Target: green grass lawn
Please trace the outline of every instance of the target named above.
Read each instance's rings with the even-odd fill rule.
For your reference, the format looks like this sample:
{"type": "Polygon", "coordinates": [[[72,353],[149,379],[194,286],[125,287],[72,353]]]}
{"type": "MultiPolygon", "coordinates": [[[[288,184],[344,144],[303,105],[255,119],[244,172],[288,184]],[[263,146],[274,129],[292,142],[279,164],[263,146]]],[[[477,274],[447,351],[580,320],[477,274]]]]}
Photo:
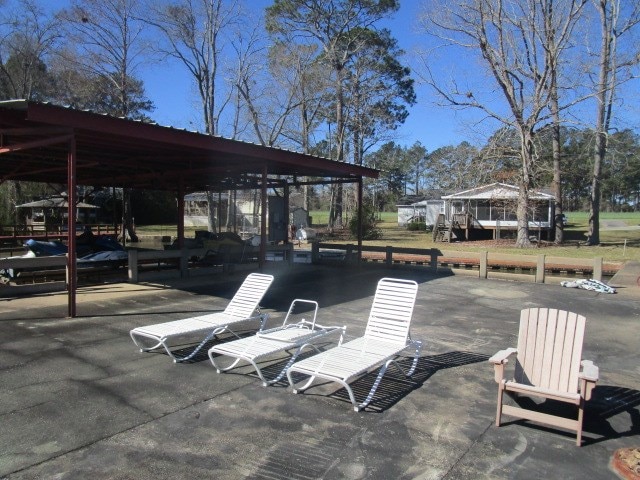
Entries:
{"type": "MultiPolygon", "coordinates": [[[[492,246],[489,241],[475,247],[472,242],[433,243],[431,232],[421,231],[410,231],[397,225],[397,212],[382,212],[378,226],[382,231],[382,238],[378,240],[363,241],[363,245],[388,246],[399,247],[467,251],[473,252],[489,250],[500,253],[535,255],[542,253],[549,256],[580,258],[589,258],[602,257],[605,262],[623,262],[631,259],[640,260],[640,212],[624,213],[601,213],[600,245],[592,247],[583,246],[588,226],[588,214],[584,212],[572,212],[566,213],[569,225],[565,230],[566,243],[560,246],[546,243],[542,246],[524,249],[506,246],[492,246]],[[612,229],[605,226],[608,220],[624,221],[628,227],[612,229]]],[[[331,239],[323,237],[322,231],[328,222],[328,211],[311,211],[311,215],[314,228],[319,232],[321,240],[337,243],[353,243],[355,239],[331,239]]],[[[176,236],[176,226],[152,225],[150,226],[138,226],[137,231],[139,235],[176,236]]],[[[203,227],[185,228],[185,236],[190,237],[195,236],[195,231],[203,227]]]]}
{"type": "MultiPolygon", "coordinates": [[[[622,213],[601,213],[600,245],[592,247],[583,246],[588,228],[588,212],[567,212],[568,224],[565,230],[566,243],[560,246],[545,243],[543,247],[536,246],[528,249],[518,249],[514,247],[492,246],[484,242],[475,248],[473,242],[455,243],[434,243],[430,232],[409,231],[397,225],[397,212],[383,212],[380,216],[381,220],[378,226],[383,232],[382,238],[378,240],[363,241],[363,245],[388,246],[415,248],[434,248],[464,251],[480,251],[489,250],[501,253],[520,253],[528,255],[536,255],[542,253],[549,256],[580,258],[590,258],[601,257],[608,262],[621,262],[632,259],[640,259],[640,212],[622,213]],[[604,225],[608,219],[626,222],[627,229],[609,229],[604,225]]],[[[314,211],[311,214],[314,225],[325,226],[328,220],[328,212],[314,211]]],[[[335,240],[344,244],[344,240],[335,240]]]]}

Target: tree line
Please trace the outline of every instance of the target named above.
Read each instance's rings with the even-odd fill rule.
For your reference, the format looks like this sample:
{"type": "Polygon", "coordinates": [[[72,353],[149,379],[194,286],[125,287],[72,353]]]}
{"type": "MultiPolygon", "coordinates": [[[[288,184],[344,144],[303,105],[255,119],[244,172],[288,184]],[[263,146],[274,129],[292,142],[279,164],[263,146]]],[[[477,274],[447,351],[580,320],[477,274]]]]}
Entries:
{"type": "MultiPolygon", "coordinates": [[[[464,141],[457,145],[444,146],[430,152],[418,142],[408,147],[392,142],[385,143],[377,151],[365,156],[365,165],[382,170],[380,179],[365,182],[368,193],[380,209],[391,210],[406,198],[431,198],[460,191],[495,182],[517,184],[519,169],[518,137],[515,131],[505,128],[494,133],[481,148],[464,141]]],[[[629,129],[609,134],[607,152],[601,174],[602,209],[609,212],[640,210],[640,135],[629,129]]],[[[593,153],[596,135],[593,130],[562,127],[561,136],[564,140],[560,148],[560,157],[565,165],[561,179],[562,203],[567,211],[583,211],[589,209],[590,185],[585,181],[593,170],[593,153]]],[[[553,152],[549,132],[539,132],[535,140],[539,159],[536,164],[535,183],[542,190],[553,182],[553,152]]]]}
{"type": "MultiPolygon", "coordinates": [[[[208,134],[290,148],[336,160],[381,168],[383,177],[367,187],[367,201],[379,207],[392,204],[403,193],[474,187],[491,180],[518,184],[518,246],[528,245],[528,191],[551,186],[560,214],[563,208],[587,207],[590,211],[589,243],[598,244],[600,199],[608,209],[637,206],[638,185],[637,152],[638,139],[633,130],[613,131],[612,124],[620,102],[620,87],[634,79],[640,55],[634,37],[640,17],[638,0],[423,0],[420,27],[424,34],[424,50],[410,66],[393,33],[381,25],[399,9],[399,0],[274,0],[259,17],[241,0],[71,0],[66,8],[55,10],[36,0],[0,0],[0,99],[21,98],[51,102],[144,121],[153,121],[154,102],[146,95],[141,73],[155,63],[170,59],[191,77],[197,97],[197,124],[208,134]],[[482,147],[464,143],[427,152],[419,143],[406,148],[395,143],[394,131],[405,121],[416,99],[414,76],[431,86],[443,108],[482,111],[481,123],[490,122],[495,131],[482,147]],[[460,76],[442,68],[441,54],[464,60],[460,76]],[[472,84],[467,83],[464,67],[470,65],[484,73],[472,84]],[[594,122],[581,122],[592,105],[594,122]]],[[[305,207],[321,193],[328,197],[331,227],[342,227],[344,210],[352,200],[341,183],[317,192],[305,186],[305,207]]],[[[16,195],[25,190],[4,184],[0,188],[13,188],[16,195]]],[[[562,241],[562,225],[558,225],[556,240],[562,241]]]]}

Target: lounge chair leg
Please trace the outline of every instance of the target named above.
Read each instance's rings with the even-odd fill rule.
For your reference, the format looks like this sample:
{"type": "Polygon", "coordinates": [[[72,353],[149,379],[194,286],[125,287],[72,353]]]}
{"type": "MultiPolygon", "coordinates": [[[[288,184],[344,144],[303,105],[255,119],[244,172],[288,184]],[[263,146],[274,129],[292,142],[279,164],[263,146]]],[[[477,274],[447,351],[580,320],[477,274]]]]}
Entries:
{"type": "Polygon", "coordinates": [[[283,369],[278,375],[278,376],[271,380],[267,381],[263,381],[263,386],[267,386],[271,384],[275,383],[281,380],[287,372],[288,370],[305,348],[305,347],[309,346],[316,350],[316,352],[321,352],[315,345],[311,344],[305,344],[298,348],[295,354],[291,357],[283,369]]]}
{"type": "MultiPolygon", "coordinates": [[[[384,374],[385,374],[388,367],[394,360],[388,360],[380,370],[368,395],[364,402],[359,405],[359,409],[355,410],[363,409],[371,402],[376,391],[384,374]]],[[[355,402],[354,405],[355,407],[355,402]]]]}
{"type": "Polygon", "coordinates": [[[226,371],[230,370],[237,366],[238,364],[242,359],[242,357],[239,357],[234,360],[230,365],[226,367],[222,367],[219,363],[215,361],[213,356],[213,352],[209,352],[208,356],[209,356],[211,362],[214,367],[219,374],[226,371]]]}
{"type": "MultiPolygon", "coordinates": [[[[215,329],[201,341],[199,345],[188,355],[184,357],[177,357],[170,352],[166,345],[167,351],[174,359],[174,363],[176,363],[190,360],[192,358],[211,340],[216,336],[224,331],[226,329],[215,329]]],[[[229,332],[233,333],[231,330],[227,329],[229,332]]]]}
{"type": "MultiPolygon", "coordinates": [[[[315,376],[311,376],[307,382],[302,386],[297,388],[293,388],[292,392],[295,394],[304,392],[311,385],[315,379],[315,376]]],[[[293,379],[289,378],[290,384],[293,385],[292,380],[293,379]]]]}
{"type": "Polygon", "coordinates": [[[420,341],[415,341],[416,347],[414,359],[412,363],[412,365],[410,369],[406,375],[408,377],[412,376],[414,372],[417,367],[422,347],[422,342],[420,341]]]}

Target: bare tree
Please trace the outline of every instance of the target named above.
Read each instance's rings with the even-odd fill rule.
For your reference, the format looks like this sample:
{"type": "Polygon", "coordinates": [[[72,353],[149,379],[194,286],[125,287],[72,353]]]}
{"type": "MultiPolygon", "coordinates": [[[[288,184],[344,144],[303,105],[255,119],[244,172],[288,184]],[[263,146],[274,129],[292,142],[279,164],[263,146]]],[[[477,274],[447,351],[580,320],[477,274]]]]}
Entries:
{"type": "MultiPolygon", "coordinates": [[[[175,59],[184,66],[193,78],[198,92],[202,117],[207,135],[219,135],[221,118],[227,106],[233,101],[234,90],[226,88],[222,57],[222,53],[224,46],[230,38],[234,28],[240,20],[241,12],[238,1],[210,0],[179,0],[175,2],[149,2],[144,20],[161,32],[163,40],[157,47],[161,54],[175,59]]],[[[209,203],[208,222],[210,231],[215,231],[215,213],[212,207],[213,192],[207,191],[209,203]]],[[[232,192],[229,191],[227,231],[233,227],[232,203],[232,192]]],[[[233,137],[238,136],[238,109],[233,124],[234,128],[233,137]]]]}
{"type": "Polygon", "coordinates": [[[61,53],[67,63],[95,80],[102,90],[101,95],[109,100],[104,106],[110,114],[128,117],[140,118],[142,111],[153,109],[153,104],[145,98],[140,81],[135,78],[137,71],[144,62],[148,61],[149,44],[143,35],[145,25],[138,20],[140,4],[138,0],[74,0],[70,8],[61,12],[58,17],[65,23],[67,46],[61,53]]]}
{"type": "MultiPolygon", "coordinates": [[[[255,134],[261,144],[267,146],[274,146],[283,135],[290,118],[299,107],[300,102],[297,90],[298,80],[292,80],[282,74],[282,66],[279,62],[281,58],[273,50],[271,59],[266,56],[267,49],[262,47],[256,50],[243,52],[238,49],[239,66],[236,81],[236,87],[243,99],[255,134]]],[[[259,45],[264,42],[254,42],[259,45]]]]}
{"type": "Polygon", "coordinates": [[[47,61],[57,46],[61,37],[60,23],[56,18],[46,14],[34,0],[20,0],[16,9],[4,10],[0,16],[0,98],[48,99],[52,86],[52,82],[47,70],[47,61]]]}
{"type": "Polygon", "coordinates": [[[559,63],[550,61],[559,58],[569,45],[570,33],[582,7],[582,1],[568,0],[562,4],[564,9],[552,9],[553,0],[459,0],[453,4],[447,1],[435,0],[429,3],[429,8],[424,17],[426,30],[446,42],[448,46],[460,47],[478,56],[487,69],[491,80],[498,87],[502,104],[496,103],[496,99],[475,89],[460,87],[454,80],[447,86],[431,71],[427,58],[425,62],[426,80],[449,106],[480,109],[489,117],[516,130],[520,141],[519,155],[521,160],[520,174],[518,179],[517,234],[516,246],[529,247],[529,192],[534,185],[534,167],[537,160],[534,137],[537,126],[549,118],[552,73],[559,63]],[[549,29],[554,29],[553,42],[549,41],[549,29]]]}
{"type": "MultiPolygon", "coordinates": [[[[144,24],[138,20],[140,4],[138,0],[74,0],[70,8],[60,12],[59,18],[65,23],[67,46],[60,54],[67,64],[80,70],[88,77],[95,79],[95,95],[97,99],[94,104],[104,113],[131,118],[147,119],[143,112],[153,110],[153,103],[145,98],[142,83],[135,78],[136,71],[147,59],[149,44],[143,36],[144,24]]],[[[131,188],[125,187],[123,191],[123,241],[127,232],[133,243],[138,240],[133,221],[133,213],[131,205],[131,188]]]]}
{"type": "MultiPolygon", "coordinates": [[[[376,22],[396,11],[400,7],[396,0],[329,0],[322,2],[307,0],[276,0],[273,5],[267,8],[267,30],[276,37],[284,40],[293,39],[303,44],[318,45],[322,60],[331,75],[333,86],[332,96],[334,108],[333,122],[335,126],[335,135],[336,160],[345,161],[345,154],[347,131],[347,99],[348,65],[353,56],[363,49],[368,43],[376,22]]],[[[339,227],[343,226],[342,209],[343,184],[337,184],[333,190],[334,199],[330,213],[330,225],[339,227]]]]}
{"type": "Polygon", "coordinates": [[[561,146],[561,124],[562,126],[560,99],[560,79],[562,45],[566,43],[572,35],[575,26],[580,19],[580,15],[587,0],[578,0],[571,10],[572,14],[569,18],[569,22],[565,24],[567,28],[559,29],[555,21],[556,15],[555,11],[556,5],[552,2],[545,3],[544,27],[546,50],[546,60],[550,68],[550,85],[549,106],[551,117],[552,156],[553,172],[552,189],[555,201],[555,215],[554,219],[555,229],[555,243],[562,243],[564,239],[564,224],[562,220],[563,210],[561,146]]]}
{"type": "Polygon", "coordinates": [[[618,87],[631,78],[629,68],[640,63],[640,50],[635,42],[627,42],[624,48],[620,45],[621,38],[630,36],[640,22],[640,3],[636,1],[632,2],[627,2],[620,0],[593,0],[593,4],[598,12],[600,21],[601,39],[597,78],[595,85],[596,109],[596,120],[595,131],[596,135],[591,186],[589,221],[589,229],[586,244],[591,245],[596,245],[600,243],[599,232],[599,224],[601,185],[601,173],[607,151],[608,136],[611,126],[614,105],[617,99],[618,87]]]}
{"type": "Polygon", "coordinates": [[[156,47],[162,54],[176,59],[189,71],[195,82],[200,99],[200,105],[206,132],[211,135],[219,135],[219,123],[222,113],[230,100],[229,92],[224,93],[224,83],[221,58],[223,48],[232,27],[239,21],[241,12],[237,1],[211,0],[180,0],[175,3],[163,2],[159,4],[150,1],[145,17],[145,21],[157,28],[162,34],[163,41],[156,47]]]}

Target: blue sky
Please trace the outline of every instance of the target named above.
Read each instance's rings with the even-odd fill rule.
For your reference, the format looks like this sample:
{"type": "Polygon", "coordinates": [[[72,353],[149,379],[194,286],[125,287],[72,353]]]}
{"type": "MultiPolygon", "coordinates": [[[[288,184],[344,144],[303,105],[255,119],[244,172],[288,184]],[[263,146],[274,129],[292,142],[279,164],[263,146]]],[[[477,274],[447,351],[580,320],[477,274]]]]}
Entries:
{"type": "MultiPolygon", "coordinates": [[[[418,74],[414,73],[417,102],[410,110],[408,120],[396,131],[397,143],[409,146],[419,140],[429,151],[448,145],[456,145],[465,140],[480,146],[488,135],[499,126],[494,123],[478,122],[482,117],[479,111],[456,111],[451,108],[437,106],[432,89],[420,82],[418,74]]],[[[198,129],[202,124],[198,98],[194,88],[194,82],[181,64],[165,61],[160,64],[142,66],[138,73],[144,82],[147,95],[157,106],[151,117],[160,124],[189,129],[198,129]]],[[[407,53],[403,63],[415,70],[420,67],[415,51],[431,40],[419,31],[417,23],[423,0],[400,0],[400,11],[381,25],[389,28],[401,47],[407,53]]],[[[481,67],[474,64],[472,60],[457,56],[449,51],[443,51],[439,60],[435,58],[430,59],[432,69],[445,79],[447,75],[455,75],[456,81],[463,85],[466,83],[476,89],[482,80],[481,67]]],[[[630,128],[638,132],[640,125],[640,91],[636,83],[629,84],[621,95],[623,106],[617,107],[614,128],[630,128]]],[[[272,4],[273,0],[241,0],[258,15],[262,15],[266,7],[272,4]]],[[[593,123],[594,105],[588,102],[582,108],[582,118],[587,126],[593,123]]],[[[62,8],[69,4],[69,0],[42,0],[49,8],[62,8]]],[[[498,95],[495,108],[504,103],[498,95]]]]}
{"type": "MultiPolygon", "coordinates": [[[[160,124],[190,129],[198,124],[200,116],[192,80],[180,65],[165,62],[161,65],[150,66],[141,74],[148,97],[154,101],[156,109],[151,116],[160,124]]],[[[396,132],[398,136],[397,143],[410,146],[418,140],[430,151],[443,146],[457,144],[464,140],[475,141],[474,135],[469,133],[465,124],[472,113],[457,113],[449,109],[440,108],[433,105],[433,97],[429,87],[420,84],[416,77],[417,103],[410,110],[410,114],[406,122],[396,132]]],[[[398,41],[401,48],[408,52],[404,64],[412,64],[409,57],[420,44],[421,38],[416,29],[415,21],[418,17],[420,2],[403,0],[401,4],[401,9],[393,18],[384,24],[398,41]]],[[[259,14],[267,6],[272,4],[272,0],[246,0],[259,14]]]]}

